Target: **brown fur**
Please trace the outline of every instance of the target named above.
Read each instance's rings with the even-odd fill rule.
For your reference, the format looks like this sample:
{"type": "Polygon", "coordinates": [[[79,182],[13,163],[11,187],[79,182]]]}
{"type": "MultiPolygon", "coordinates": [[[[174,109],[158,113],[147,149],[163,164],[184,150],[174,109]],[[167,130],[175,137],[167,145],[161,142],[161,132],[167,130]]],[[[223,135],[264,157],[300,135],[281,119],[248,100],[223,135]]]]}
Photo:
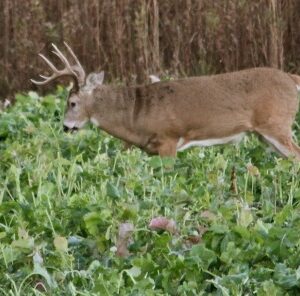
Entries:
{"type": "Polygon", "coordinates": [[[272,137],[287,148],[292,156],[300,157],[299,148],[292,142],[291,133],[291,127],[298,109],[297,92],[294,79],[300,76],[289,75],[281,71],[269,68],[256,68],[247,70],[211,76],[195,77],[128,88],[122,87],[100,86],[94,90],[87,100],[89,117],[96,118],[101,128],[113,135],[139,147],[152,154],[176,156],[176,148],[179,138],[184,138],[186,142],[194,140],[201,140],[226,137],[243,132],[254,132],[272,137]]]}
{"type": "Polygon", "coordinates": [[[290,76],[299,87],[300,85],[300,76],[298,75],[293,74],[289,74],[290,76]]]}

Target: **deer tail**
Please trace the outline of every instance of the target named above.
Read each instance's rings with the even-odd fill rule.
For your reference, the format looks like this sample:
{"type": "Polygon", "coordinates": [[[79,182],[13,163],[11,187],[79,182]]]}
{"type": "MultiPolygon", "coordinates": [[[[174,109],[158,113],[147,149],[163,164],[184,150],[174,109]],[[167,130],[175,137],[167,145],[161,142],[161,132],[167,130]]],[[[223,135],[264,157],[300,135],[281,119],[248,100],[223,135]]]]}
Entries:
{"type": "Polygon", "coordinates": [[[300,90],[300,76],[298,75],[293,74],[289,74],[292,79],[296,84],[296,86],[298,90],[299,92],[300,90]]]}

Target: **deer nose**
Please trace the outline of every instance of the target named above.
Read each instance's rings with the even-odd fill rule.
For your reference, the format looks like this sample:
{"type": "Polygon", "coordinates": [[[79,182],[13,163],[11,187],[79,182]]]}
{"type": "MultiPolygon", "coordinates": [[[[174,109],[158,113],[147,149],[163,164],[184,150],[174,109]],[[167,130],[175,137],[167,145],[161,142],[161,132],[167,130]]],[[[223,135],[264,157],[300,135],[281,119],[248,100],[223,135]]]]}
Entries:
{"type": "Polygon", "coordinates": [[[73,132],[78,131],[78,127],[69,128],[68,126],[64,125],[63,127],[63,131],[66,132],[73,132]]]}
{"type": "Polygon", "coordinates": [[[68,126],[64,125],[63,128],[64,133],[65,132],[69,132],[70,130],[68,126]]]}

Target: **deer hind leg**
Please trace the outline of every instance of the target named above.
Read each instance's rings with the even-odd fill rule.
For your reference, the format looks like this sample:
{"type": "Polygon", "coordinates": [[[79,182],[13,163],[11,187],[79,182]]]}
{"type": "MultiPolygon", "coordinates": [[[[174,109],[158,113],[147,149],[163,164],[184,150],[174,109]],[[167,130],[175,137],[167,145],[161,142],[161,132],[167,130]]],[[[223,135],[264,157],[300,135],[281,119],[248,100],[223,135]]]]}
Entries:
{"type": "Polygon", "coordinates": [[[177,140],[175,139],[166,139],[160,143],[158,149],[158,154],[162,157],[176,157],[177,152],[176,150],[177,140]]]}
{"type": "Polygon", "coordinates": [[[270,109],[265,115],[259,114],[256,118],[256,127],[255,131],[262,136],[265,141],[284,157],[295,157],[300,162],[300,148],[293,142],[292,135],[292,130],[291,128],[295,119],[295,115],[297,108],[292,106],[292,110],[288,110],[276,108],[270,109]]]}
{"type": "Polygon", "coordinates": [[[294,142],[292,142],[292,143],[294,150],[298,155],[299,161],[300,159],[300,147],[294,142]]]}
{"type": "Polygon", "coordinates": [[[287,157],[294,157],[298,160],[300,161],[300,148],[293,142],[290,131],[288,134],[281,136],[283,135],[278,135],[276,132],[270,133],[270,131],[266,132],[259,132],[259,133],[265,140],[268,143],[278,151],[282,156],[287,157]]]}

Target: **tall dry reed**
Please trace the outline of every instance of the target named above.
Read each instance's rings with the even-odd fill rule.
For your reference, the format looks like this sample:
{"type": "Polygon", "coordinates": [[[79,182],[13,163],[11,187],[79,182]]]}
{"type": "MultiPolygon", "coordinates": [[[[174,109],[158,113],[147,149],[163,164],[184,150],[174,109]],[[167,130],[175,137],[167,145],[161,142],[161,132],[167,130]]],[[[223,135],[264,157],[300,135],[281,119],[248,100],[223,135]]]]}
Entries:
{"type": "Polygon", "coordinates": [[[173,1],[141,0],[2,0],[0,3],[0,97],[4,96],[15,91],[32,88],[28,79],[45,70],[45,66],[37,56],[39,52],[49,53],[51,41],[60,45],[64,39],[71,45],[88,71],[104,69],[109,79],[121,80],[127,83],[143,83],[149,73],[178,76],[221,72],[263,65],[281,68],[291,71],[300,72],[300,0],[222,0],[218,1],[204,0],[179,0],[173,1]]]}

